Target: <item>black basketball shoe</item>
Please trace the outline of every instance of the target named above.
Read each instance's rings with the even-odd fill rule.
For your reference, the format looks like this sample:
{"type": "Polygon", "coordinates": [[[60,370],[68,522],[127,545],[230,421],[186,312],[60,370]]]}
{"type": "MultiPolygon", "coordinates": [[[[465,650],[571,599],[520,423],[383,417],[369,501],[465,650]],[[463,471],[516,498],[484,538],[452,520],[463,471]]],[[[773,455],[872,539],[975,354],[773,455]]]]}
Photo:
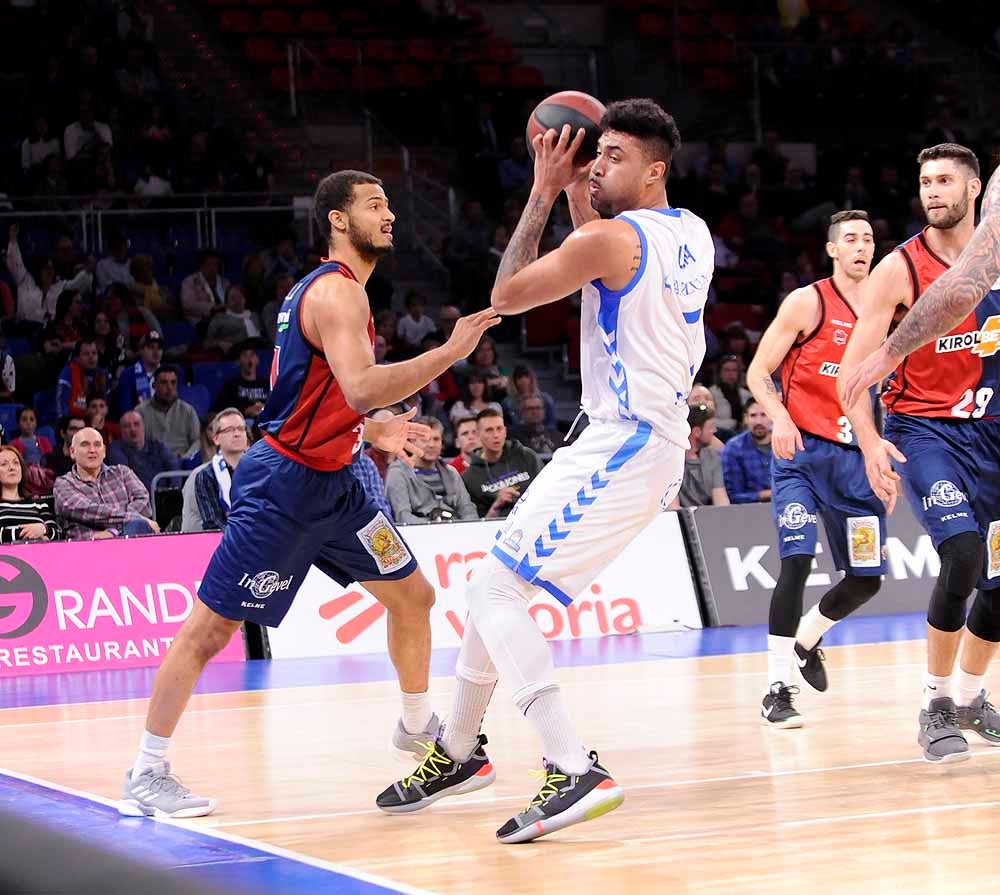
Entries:
{"type": "Polygon", "coordinates": [[[817,691],[824,692],[828,689],[828,681],[825,666],[825,656],[820,647],[822,639],[811,649],[807,649],[796,641],[794,645],[794,651],[795,659],[801,675],[805,682],[817,691]]]}
{"type": "Polygon", "coordinates": [[[762,722],[774,728],[797,728],[802,727],[804,722],[802,717],[794,707],[793,698],[799,691],[798,686],[788,686],[783,682],[778,681],[772,684],[767,694],[763,697],[761,711],[762,722]]]}
{"type": "Polygon", "coordinates": [[[577,823],[595,819],[617,808],[624,800],[624,791],[598,762],[597,752],[591,752],[592,766],[585,774],[578,776],[568,775],[552,762],[544,761],[544,771],[532,773],[544,778],[543,785],[531,803],[524,811],[512,818],[497,831],[497,837],[501,843],[510,844],[527,842],[577,823]]]}
{"type": "Polygon", "coordinates": [[[425,756],[413,774],[403,778],[386,789],[376,799],[376,806],[387,813],[406,813],[421,810],[443,797],[470,793],[491,785],[495,779],[495,771],[484,751],[488,739],[480,734],[475,751],[466,762],[455,762],[443,749],[440,738],[428,744],[425,756]]]}

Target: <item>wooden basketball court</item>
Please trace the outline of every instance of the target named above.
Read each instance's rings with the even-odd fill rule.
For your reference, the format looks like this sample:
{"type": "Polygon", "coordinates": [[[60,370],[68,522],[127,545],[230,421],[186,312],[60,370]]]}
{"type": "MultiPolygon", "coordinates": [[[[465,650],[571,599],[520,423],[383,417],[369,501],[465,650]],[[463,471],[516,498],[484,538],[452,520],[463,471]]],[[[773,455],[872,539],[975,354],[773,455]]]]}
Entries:
{"type": "MultiPolygon", "coordinates": [[[[632,637],[632,654],[617,645],[609,661],[595,663],[564,648],[560,678],[586,743],[626,788],[626,804],[605,817],[528,845],[501,846],[493,831],[528,802],[539,784],[527,774],[539,761],[532,731],[499,688],[484,727],[498,775],[495,787],[406,816],[386,816],[373,806],[376,793],[411,768],[388,755],[388,740],[399,709],[395,685],[389,680],[196,694],[170,751],[175,770],[194,791],[221,799],[215,816],[184,822],[131,821],[118,835],[139,838],[166,826],[250,840],[266,850],[285,850],[379,882],[388,890],[488,895],[495,893],[603,892],[857,893],[874,884],[889,892],[984,892],[994,889],[989,861],[1000,817],[1000,751],[975,741],[972,761],[943,767],[924,763],[915,741],[925,644],[916,638],[837,646],[827,649],[832,689],[821,695],[804,688],[798,702],[808,725],[802,730],[776,731],[762,727],[758,716],[766,659],[760,651],[673,659],[705,633],[632,637]]],[[[142,728],[145,700],[136,698],[0,710],[0,752],[6,770],[113,803],[142,728]]],[[[845,624],[834,642],[870,638],[875,619],[845,624]]],[[[763,648],[763,631],[730,633],[733,649],[763,648]]],[[[885,636],[919,637],[920,619],[885,624],[885,636]]],[[[438,712],[447,712],[452,681],[440,676],[431,684],[438,712]]]]}

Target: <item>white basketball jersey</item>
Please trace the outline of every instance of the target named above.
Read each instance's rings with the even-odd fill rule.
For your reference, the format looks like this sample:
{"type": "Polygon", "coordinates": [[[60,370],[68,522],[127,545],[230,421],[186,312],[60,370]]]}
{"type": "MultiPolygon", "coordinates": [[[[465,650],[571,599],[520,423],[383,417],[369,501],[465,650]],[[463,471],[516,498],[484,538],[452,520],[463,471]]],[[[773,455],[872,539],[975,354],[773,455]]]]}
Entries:
{"type": "Polygon", "coordinates": [[[613,292],[597,281],[584,287],[581,320],[582,407],[592,420],[636,420],[648,422],[657,433],[681,446],[688,446],[687,397],[705,354],[704,310],[714,269],[714,244],[706,223],[688,210],[668,208],[627,211],[617,216],[634,227],[640,239],[642,256],[638,270],[625,288],[613,292]]]}

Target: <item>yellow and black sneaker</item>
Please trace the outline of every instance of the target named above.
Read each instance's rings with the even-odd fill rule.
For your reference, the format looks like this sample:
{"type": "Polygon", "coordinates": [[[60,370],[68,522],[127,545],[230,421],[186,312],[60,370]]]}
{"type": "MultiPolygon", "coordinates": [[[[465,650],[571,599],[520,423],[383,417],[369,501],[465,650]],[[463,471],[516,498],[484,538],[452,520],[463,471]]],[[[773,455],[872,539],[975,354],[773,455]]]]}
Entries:
{"type": "Polygon", "coordinates": [[[567,774],[553,763],[544,760],[544,771],[531,772],[544,780],[542,787],[531,803],[524,811],[512,818],[497,831],[497,838],[501,843],[510,844],[527,842],[578,823],[595,819],[617,808],[624,800],[624,791],[598,762],[597,752],[591,752],[592,766],[585,774],[577,776],[567,774]]]}
{"type": "Polygon", "coordinates": [[[481,734],[472,755],[465,761],[460,763],[453,760],[443,749],[440,738],[426,744],[426,754],[413,774],[403,778],[386,789],[376,799],[376,806],[387,813],[406,813],[421,810],[441,798],[470,793],[491,785],[495,779],[495,771],[483,748],[487,743],[487,738],[481,734]]]}

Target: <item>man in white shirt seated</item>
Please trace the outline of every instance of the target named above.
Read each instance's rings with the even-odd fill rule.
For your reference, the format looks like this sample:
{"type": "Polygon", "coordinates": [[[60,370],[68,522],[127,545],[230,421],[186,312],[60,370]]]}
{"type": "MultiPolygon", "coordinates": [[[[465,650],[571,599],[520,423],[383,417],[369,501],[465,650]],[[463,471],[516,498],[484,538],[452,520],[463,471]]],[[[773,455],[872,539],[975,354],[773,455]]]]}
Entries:
{"type": "Polygon", "coordinates": [[[214,457],[196,473],[194,491],[203,530],[218,530],[224,528],[231,505],[230,492],[233,474],[240,460],[248,448],[249,442],[246,421],[238,409],[230,407],[218,412],[209,429],[209,438],[218,450],[214,457]]]}

